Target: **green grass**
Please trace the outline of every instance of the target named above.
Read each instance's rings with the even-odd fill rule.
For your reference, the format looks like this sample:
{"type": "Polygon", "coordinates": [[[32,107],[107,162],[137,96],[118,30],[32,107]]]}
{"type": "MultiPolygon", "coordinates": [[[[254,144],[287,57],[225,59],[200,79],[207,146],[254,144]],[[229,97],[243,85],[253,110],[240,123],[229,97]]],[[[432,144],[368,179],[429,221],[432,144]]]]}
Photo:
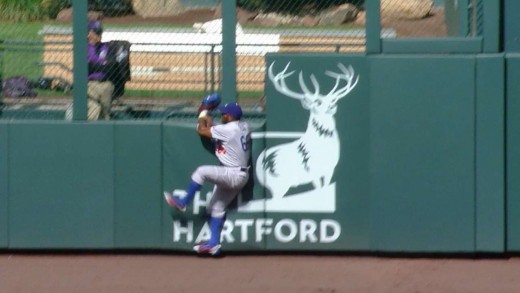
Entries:
{"type": "MultiPolygon", "coordinates": [[[[43,47],[40,45],[9,45],[0,43],[0,72],[4,78],[20,75],[25,76],[30,79],[36,79],[41,77],[43,68],[37,65],[42,59],[43,47]]],[[[39,33],[45,24],[52,24],[48,22],[39,22],[19,23],[15,24],[6,22],[0,22],[0,40],[40,42],[43,40],[39,33]]],[[[206,94],[204,91],[178,91],[132,90],[127,90],[123,98],[163,98],[167,99],[188,98],[199,99],[206,94]]],[[[253,99],[258,99],[262,97],[263,92],[243,91],[238,93],[240,98],[253,99]]],[[[39,96],[50,97],[62,97],[71,96],[71,93],[63,94],[65,93],[54,91],[45,91],[39,90],[39,96]]],[[[131,27],[131,25],[119,25],[122,27],[131,27]]],[[[158,27],[152,24],[148,27],[158,27]]],[[[59,25],[66,27],[71,25],[59,25]]],[[[119,26],[108,26],[110,27],[119,27],[119,26]]],[[[173,27],[165,25],[164,27],[173,27]]]]}
{"type": "MultiPolygon", "coordinates": [[[[42,60],[42,51],[43,49],[41,45],[19,45],[9,44],[5,44],[0,44],[0,50],[3,49],[3,52],[1,60],[1,71],[4,78],[11,76],[22,75],[32,78],[41,75],[41,68],[35,64],[42,60]]],[[[13,41],[23,41],[38,42],[42,41],[42,37],[38,33],[44,25],[40,22],[22,23],[15,24],[2,22],[0,25],[2,28],[0,31],[0,40],[13,41]]]]}
{"type": "Polygon", "coordinates": [[[12,51],[10,50],[5,52],[2,57],[2,68],[2,73],[4,78],[12,76],[23,75],[29,78],[36,78],[42,75],[42,67],[38,65],[42,58],[42,49],[34,49],[34,51],[12,51]]]}
{"type": "MultiPolygon", "coordinates": [[[[200,101],[202,97],[203,97],[209,93],[198,91],[154,91],[132,90],[126,90],[122,98],[125,99],[138,99],[143,98],[166,99],[191,99],[195,101],[200,101]]],[[[66,93],[62,92],[53,90],[44,90],[38,89],[38,96],[43,97],[53,98],[72,97],[72,92],[66,93]]],[[[263,96],[263,92],[243,91],[238,94],[239,98],[249,99],[254,100],[259,100],[263,96]]]]}
{"type": "Polygon", "coordinates": [[[0,22],[1,29],[0,32],[0,39],[17,39],[36,40],[40,40],[42,39],[38,32],[40,31],[44,24],[43,22],[14,23],[6,22],[0,22]]]}
{"type": "MultiPolygon", "coordinates": [[[[167,98],[172,99],[181,98],[188,98],[199,99],[207,94],[206,92],[202,91],[172,91],[164,90],[160,91],[142,90],[126,90],[123,98],[141,98],[145,97],[150,98],[167,98]]],[[[241,91],[237,94],[240,98],[253,99],[259,99],[263,96],[263,92],[251,91],[241,91]]]]}
{"type": "Polygon", "coordinates": [[[126,90],[123,97],[126,98],[175,98],[199,98],[203,96],[205,92],[199,91],[173,91],[163,90],[159,91],[149,90],[126,90]]]}

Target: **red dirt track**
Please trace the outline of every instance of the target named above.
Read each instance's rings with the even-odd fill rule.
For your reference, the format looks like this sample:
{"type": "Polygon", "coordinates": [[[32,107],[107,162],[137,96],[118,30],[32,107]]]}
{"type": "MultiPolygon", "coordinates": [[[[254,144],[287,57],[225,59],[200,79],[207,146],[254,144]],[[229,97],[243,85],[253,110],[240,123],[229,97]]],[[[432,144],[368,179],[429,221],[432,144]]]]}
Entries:
{"type": "Polygon", "coordinates": [[[0,292],[50,292],[54,293],[109,292],[178,292],[239,293],[305,293],[309,292],[324,293],[357,292],[406,292],[415,293],[436,292],[507,293],[520,292],[520,258],[486,259],[446,258],[408,258],[353,256],[272,255],[250,256],[231,255],[216,259],[186,255],[158,254],[78,254],[14,254],[2,253],[0,257],[0,292]]]}

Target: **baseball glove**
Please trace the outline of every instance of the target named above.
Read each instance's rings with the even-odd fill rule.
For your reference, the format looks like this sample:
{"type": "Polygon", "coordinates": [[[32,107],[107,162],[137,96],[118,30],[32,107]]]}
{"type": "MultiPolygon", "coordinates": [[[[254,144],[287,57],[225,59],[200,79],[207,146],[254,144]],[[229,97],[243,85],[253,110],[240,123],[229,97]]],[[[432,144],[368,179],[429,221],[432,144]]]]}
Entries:
{"type": "Polygon", "coordinates": [[[199,115],[203,110],[208,110],[206,111],[210,112],[215,109],[219,106],[221,102],[221,98],[220,94],[216,93],[212,93],[204,97],[198,110],[199,115]]]}

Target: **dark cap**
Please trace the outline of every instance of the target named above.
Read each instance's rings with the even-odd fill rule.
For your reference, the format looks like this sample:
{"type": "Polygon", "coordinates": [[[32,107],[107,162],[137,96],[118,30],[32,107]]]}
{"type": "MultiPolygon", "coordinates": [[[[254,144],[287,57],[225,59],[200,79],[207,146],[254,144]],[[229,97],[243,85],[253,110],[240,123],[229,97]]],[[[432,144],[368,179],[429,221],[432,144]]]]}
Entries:
{"type": "Polygon", "coordinates": [[[88,25],[88,29],[89,31],[93,31],[95,34],[100,35],[103,33],[103,28],[101,22],[99,21],[91,20],[93,21],[89,21],[88,25]]]}
{"type": "Polygon", "coordinates": [[[239,120],[241,119],[242,115],[242,110],[238,103],[228,103],[223,106],[222,105],[219,109],[222,114],[227,114],[233,117],[234,119],[239,120]]]}

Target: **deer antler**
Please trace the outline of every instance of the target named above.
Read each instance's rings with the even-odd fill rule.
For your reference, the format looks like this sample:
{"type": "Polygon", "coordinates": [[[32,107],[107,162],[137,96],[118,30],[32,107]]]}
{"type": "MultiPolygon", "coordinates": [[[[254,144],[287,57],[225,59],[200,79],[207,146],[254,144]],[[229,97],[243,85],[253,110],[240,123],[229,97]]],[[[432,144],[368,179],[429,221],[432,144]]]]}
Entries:
{"type": "Polygon", "coordinates": [[[330,91],[328,95],[333,95],[339,98],[341,98],[345,96],[356,86],[360,76],[356,76],[352,66],[346,67],[339,62],[338,67],[343,73],[337,73],[329,71],[326,71],[325,74],[331,77],[336,78],[336,82],[334,88],[330,91]],[[337,89],[341,81],[342,80],[347,81],[346,86],[338,90],[337,89]],[[355,81],[354,79],[355,76],[355,81]]]}
{"type": "MultiPolygon", "coordinates": [[[[311,74],[310,78],[315,91],[313,92],[306,86],[302,71],[299,72],[299,76],[298,78],[300,86],[303,92],[301,93],[289,89],[286,83],[286,78],[294,74],[295,71],[287,72],[290,65],[290,61],[282,71],[276,74],[273,71],[274,62],[269,66],[268,73],[270,79],[271,79],[276,90],[289,97],[301,100],[306,103],[309,103],[318,98],[323,97],[320,93],[320,86],[314,74],[311,74]]],[[[359,79],[359,76],[356,77],[352,66],[346,67],[339,62],[338,67],[341,71],[341,73],[326,71],[325,74],[336,79],[335,87],[325,96],[333,96],[339,98],[346,96],[356,85],[359,79]],[[347,81],[346,85],[342,88],[338,90],[341,81],[347,81]]]]}
{"type": "Polygon", "coordinates": [[[274,86],[275,86],[276,90],[285,95],[296,99],[300,99],[304,96],[303,95],[302,93],[298,93],[293,91],[288,88],[285,79],[290,76],[294,74],[294,71],[288,72],[287,74],[287,71],[290,65],[290,62],[287,64],[283,71],[282,71],[275,75],[273,71],[273,67],[275,62],[273,62],[269,67],[268,73],[269,77],[272,81],[274,86]]]}
{"type": "Polygon", "coordinates": [[[275,75],[273,71],[274,61],[269,67],[268,73],[269,77],[272,81],[276,89],[281,93],[289,97],[301,100],[304,105],[320,96],[319,88],[319,84],[316,78],[313,74],[310,77],[314,88],[314,92],[311,92],[305,83],[302,70],[299,75],[299,83],[301,88],[303,92],[296,92],[290,89],[289,88],[286,83],[286,78],[294,74],[295,71],[286,72],[288,71],[290,65],[290,61],[282,71],[275,75]]]}
{"type": "Polygon", "coordinates": [[[312,97],[311,101],[319,97],[320,95],[320,89],[319,84],[314,74],[311,74],[310,78],[315,90],[314,94],[308,89],[306,85],[304,80],[302,71],[300,71],[299,76],[299,83],[304,93],[305,98],[312,97]]]}

